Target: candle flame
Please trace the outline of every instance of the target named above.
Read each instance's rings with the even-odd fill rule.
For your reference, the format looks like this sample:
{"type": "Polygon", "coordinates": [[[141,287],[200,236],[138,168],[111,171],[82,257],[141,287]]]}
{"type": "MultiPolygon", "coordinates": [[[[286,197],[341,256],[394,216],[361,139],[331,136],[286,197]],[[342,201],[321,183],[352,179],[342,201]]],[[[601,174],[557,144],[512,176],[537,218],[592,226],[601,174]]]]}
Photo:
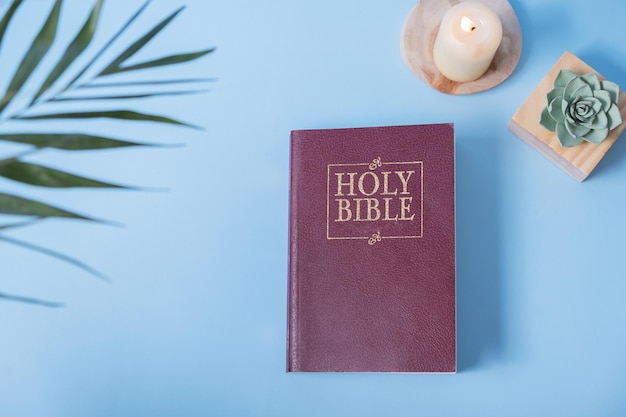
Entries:
{"type": "Polygon", "coordinates": [[[467,16],[463,16],[461,19],[461,26],[462,30],[469,33],[473,32],[477,29],[476,28],[473,21],[469,18],[467,16]]]}

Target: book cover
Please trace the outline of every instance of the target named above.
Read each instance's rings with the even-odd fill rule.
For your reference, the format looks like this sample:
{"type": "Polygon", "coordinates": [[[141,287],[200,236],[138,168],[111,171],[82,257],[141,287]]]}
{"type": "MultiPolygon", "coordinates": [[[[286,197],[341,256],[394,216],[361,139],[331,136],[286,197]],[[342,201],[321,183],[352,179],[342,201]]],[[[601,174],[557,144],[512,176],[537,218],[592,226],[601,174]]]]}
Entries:
{"type": "Polygon", "coordinates": [[[455,232],[454,128],[452,124],[316,130],[296,130],[291,133],[291,168],[289,226],[288,372],[431,372],[452,373],[456,370],[455,232]]]}

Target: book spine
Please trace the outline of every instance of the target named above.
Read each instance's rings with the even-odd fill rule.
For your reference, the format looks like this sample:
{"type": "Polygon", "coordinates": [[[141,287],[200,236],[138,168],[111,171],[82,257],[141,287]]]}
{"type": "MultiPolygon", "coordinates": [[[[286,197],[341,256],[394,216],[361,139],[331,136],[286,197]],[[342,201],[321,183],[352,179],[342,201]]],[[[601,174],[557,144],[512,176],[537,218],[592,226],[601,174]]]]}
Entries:
{"type": "Polygon", "coordinates": [[[297,217],[298,192],[300,173],[300,150],[296,132],[291,132],[290,165],[289,217],[289,259],[288,282],[288,317],[287,340],[288,347],[287,368],[287,372],[297,372],[299,368],[298,357],[298,282],[297,217]]]}

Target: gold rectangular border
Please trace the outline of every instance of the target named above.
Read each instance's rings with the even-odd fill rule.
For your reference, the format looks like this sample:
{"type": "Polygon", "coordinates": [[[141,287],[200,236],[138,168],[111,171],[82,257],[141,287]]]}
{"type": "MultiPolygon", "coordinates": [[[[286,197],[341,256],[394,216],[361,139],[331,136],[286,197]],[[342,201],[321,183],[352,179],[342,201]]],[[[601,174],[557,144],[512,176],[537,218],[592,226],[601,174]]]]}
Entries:
{"type": "MultiPolygon", "coordinates": [[[[381,163],[381,167],[385,165],[416,164],[420,165],[421,186],[420,213],[420,234],[413,236],[382,236],[381,239],[399,239],[422,238],[424,233],[424,176],[423,161],[411,161],[407,162],[387,162],[381,163]]],[[[330,201],[330,167],[349,166],[367,166],[371,163],[358,163],[354,164],[327,164],[327,215],[326,219],[327,221],[326,234],[327,240],[358,240],[369,239],[371,236],[360,237],[362,236],[350,237],[331,237],[329,229],[330,201]]]]}

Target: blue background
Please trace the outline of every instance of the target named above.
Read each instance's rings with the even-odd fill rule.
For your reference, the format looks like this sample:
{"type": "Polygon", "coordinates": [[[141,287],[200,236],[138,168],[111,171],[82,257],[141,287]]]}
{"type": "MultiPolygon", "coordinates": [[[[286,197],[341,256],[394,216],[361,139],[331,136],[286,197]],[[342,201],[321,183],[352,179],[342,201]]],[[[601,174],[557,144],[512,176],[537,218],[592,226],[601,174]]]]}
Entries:
{"type": "MultiPolygon", "coordinates": [[[[0,416],[48,417],[145,416],[626,416],[626,274],[624,270],[626,214],[626,140],[620,139],[585,183],[578,184],[507,130],[510,117],[565,50],[573,52],[606,77],[626,87],[626,3],[618,0],[511,0],[524,32],[523,54],[515,73],[496,89],[470,96],[448,96],[431,89],[404,67],[399,54],[400,31],[414,0],[224,1],[186,0],[187,9],[134,59],[138,62],[167,54],[218,46],[217,52],[196,62],[146,73],[144,77],[218,77],[205,94],[128,102],[126,107],[162,114],[204,126],[203,131],[151,124],[99,121],[81,126],[117,137],[186,146],[73,153],[49,150],[32,157],[32,161],[102,179],[167,190],[137,191],[74,191],[40,190],[1,180],[0,189],[39,199],[123,224],[124,228],[73,221],[46,221],[37,226],[12,231],[10,236],[68,253],[104,272],[112,282],[102,282],[72,265],[0,241],[0,291],[66,302],[66,308],[56,309],[0,301],[0,416]],[[458,375],[326,374],[286,374],[287,231],[290,129],[455,122],[457,141],[458,375]]],[[[29,0],[22,6],[5,39],[0,60],[0,88],[4,88],[51,6],[52,0],[29,0]]],[[[29,87],[32,94],[81,25],[93,1],[66,0],[57,44],[43,62],[29,87]]],[[[143,2],[139,0],[107,0],[95,43],[103,44],[143,2]]],[[[119,51],[183,3],[177,0],[155,0],[115,49],[119,51]]],[[[1,126],[2,131],[32,128],[25,123],[1,126]]],[[[15,154],[17,147],[1,144],[2,155],[15,154]]],[[[10,1],[0,0],[1,12],[10,1]]]]}

